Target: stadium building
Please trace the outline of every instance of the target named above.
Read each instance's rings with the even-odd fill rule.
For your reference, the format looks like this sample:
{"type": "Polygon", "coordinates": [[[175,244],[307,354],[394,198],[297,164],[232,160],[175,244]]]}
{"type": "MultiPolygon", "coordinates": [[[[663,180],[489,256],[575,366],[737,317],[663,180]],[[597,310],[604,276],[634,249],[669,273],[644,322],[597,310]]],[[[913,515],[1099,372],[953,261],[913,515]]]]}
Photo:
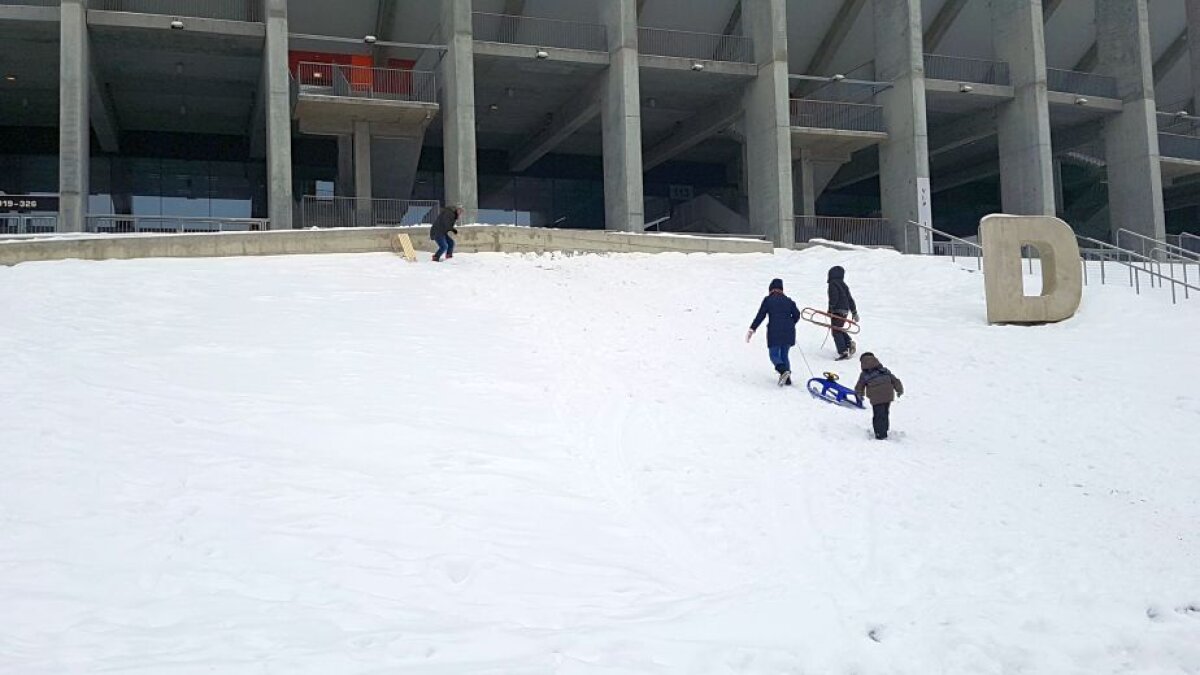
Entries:
{"type": "Polygon", "coordinates": [[[1109,238],[1122,229],[1157,239],[1200,230],[1200,120],[1195,115],[1200,75],[1200,0],[234,0],[0,0],[0,232],[160,232],[358,226],[421,222],[436,204],[462,204],[470,221],[549,227],[759,234],[783,246],[818,236],[916,248],[909,221],[969,235],[985,213],[1057,214],[1082,233],[1109,238]]]}

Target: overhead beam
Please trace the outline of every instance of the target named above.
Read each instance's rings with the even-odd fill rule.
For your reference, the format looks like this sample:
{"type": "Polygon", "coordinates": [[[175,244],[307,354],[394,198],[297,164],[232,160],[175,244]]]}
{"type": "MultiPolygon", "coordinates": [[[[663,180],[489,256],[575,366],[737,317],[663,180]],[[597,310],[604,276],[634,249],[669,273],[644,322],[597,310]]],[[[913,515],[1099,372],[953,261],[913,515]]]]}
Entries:
{"type": "Polygon", "coordinates": [[[1188,32],[1186,26],[1175,39],[1153,64],[1152,68],[1155,85],[1159,83],[1182,59],[1188,52],[1188,32]]]}
{"type": "MultiPolygon", "coordinates": [[[[830,27],[826,32],[804,71],[805,74],[831,74],[824,71],[830,67],[834,58],[844,43],[861,11],[866,4],[866,0],[843,0],[830,27]]],[[[799,88],[795,86],[793,93],[799,88]]]]}
{"type": "MultiPolygon", "coordinates": [[[[379,40],[387,41],[390,37],[396,14],[396,0],[379,0],[377,4],[377,14],[375,24],[375,37],[379,40]]],[[[373,61],[376,66],[385,66],[387,47],[376,42],[371,47],[373,61]]]]}
{"type": "Polygon", "coordinates": [[[1098,64],[1098,47],[1096,42],[1093,42],[1087,51],[1074,66],[1073,70],[1084,72],[1092,72],[1098,64]]]}
{"type": "Polygon", "coordinates": [[[648,171],[689,149],[733,124],[743,112],[743,103],[741,93],[735,94],[682,122],[675,131],[659,142],[643,154],[643,170],[648,171]]]}
{"type": "Polygon", "coordinates": [[[967,0],[947,0],[940,10],[935,16],[929,27],[925,32],[923,37],[924,47],[927,53],[934,53],[949,32],[958,16],[967,4],[967,0]]]}
{"type": "Polygon", "coordinates": [[[1058,9],[1062,6],[1064,0],[1044,0],[1043,5],[1043,22],[1049,22],[1058,9]]]}
{"type": "Polygon", "coordinates": [[[89,87],[90,111],[91,125],[100,148],[105,152],[114,153],[119,152],[119,135],[117,119],[111,93],[100,77],[93,71],[89,87]]]}
{"type": "Polygon", "coordinates": [[[593,79],[582,93],[574,96],[550,116],[549,123],[521,145],[511,156],[510,169],[514,172],[522,172],[590,121],[601,113],[602,96],[607,76],[604,72],[593,79]]]}

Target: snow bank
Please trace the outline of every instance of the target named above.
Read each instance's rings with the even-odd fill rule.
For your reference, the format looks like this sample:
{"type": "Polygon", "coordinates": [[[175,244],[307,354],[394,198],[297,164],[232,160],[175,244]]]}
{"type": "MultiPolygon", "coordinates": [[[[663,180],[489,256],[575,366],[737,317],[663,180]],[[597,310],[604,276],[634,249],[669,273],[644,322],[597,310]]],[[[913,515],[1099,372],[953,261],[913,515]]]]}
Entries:
{"type": "MultiPolygon", "coordinates": [[[[1167,292],[1090,286],[1076,320],[1039,328],[986,326],[980,276],[943,260],[819,248],[780,255],[458,256],[450,264],[406,264],[389,255],[36,263],[0,270],[0,654],[2,673],[773,673],[1200,673],[1200,388],[1200,304],[1170,306],[1167,292]],[[823,307],[826,268],[844,264],[864,321],[859,350],[872,350],[903,379],[909,392],[892,410],[901,438],[884,444],[868,438],[869,414],[822,405],[797,389],[777,389],[763,343],[741,340],[770,278],[780,276],[799,303],[823,307]]],[[[799,337],[811,368],[854,375],[812,326],[799,337]]]]}

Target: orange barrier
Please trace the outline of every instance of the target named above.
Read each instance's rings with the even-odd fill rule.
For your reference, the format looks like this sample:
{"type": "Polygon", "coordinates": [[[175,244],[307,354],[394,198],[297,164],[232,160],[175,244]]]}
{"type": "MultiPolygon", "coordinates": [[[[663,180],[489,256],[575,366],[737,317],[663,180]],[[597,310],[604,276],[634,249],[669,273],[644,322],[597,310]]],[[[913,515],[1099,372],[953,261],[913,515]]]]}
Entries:
{"type": "Polygon", "coordinates": [[[849,318],[842,318],[826,312],[809,307],[806,307],[800,311],[802,319],[821,327],[846,333],[852,335],[860,333],[860,325],[856,322],[849,318]],[[841,319],[846,324],[842,327],[834,327],[832,323],[833,319],[841,319]]]}

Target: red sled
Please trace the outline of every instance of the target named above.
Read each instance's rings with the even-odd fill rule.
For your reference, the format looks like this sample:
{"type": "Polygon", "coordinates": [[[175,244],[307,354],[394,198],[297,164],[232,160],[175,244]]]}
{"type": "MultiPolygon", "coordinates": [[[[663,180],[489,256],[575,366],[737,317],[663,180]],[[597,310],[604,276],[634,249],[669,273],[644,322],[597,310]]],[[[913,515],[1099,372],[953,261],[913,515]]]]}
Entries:
{"type": "Polygon", "coordinates": [[[856,321],[838,316],[810,307],[805,307],[801,312],[802,319],[821,327],[846,333],[852,335],[860,333],[860,326],[856,321]],[[844,322],[845,326],[839,327],[833,326],[832,322],[835,318],[844,322]]]}

